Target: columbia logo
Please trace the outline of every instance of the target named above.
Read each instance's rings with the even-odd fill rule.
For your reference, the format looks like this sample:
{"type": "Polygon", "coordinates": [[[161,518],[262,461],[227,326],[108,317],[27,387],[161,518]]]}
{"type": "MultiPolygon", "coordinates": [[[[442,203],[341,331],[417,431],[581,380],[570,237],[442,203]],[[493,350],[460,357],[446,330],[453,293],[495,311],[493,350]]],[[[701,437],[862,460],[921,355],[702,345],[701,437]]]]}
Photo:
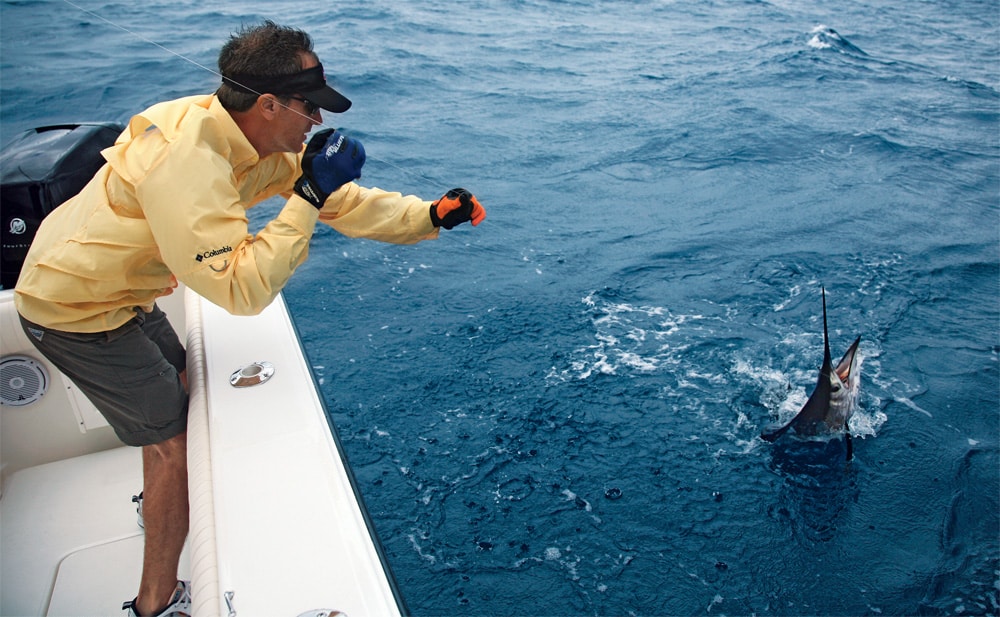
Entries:
{"type": "Polygon", "coordinates": [[[203,260],[223,254],[227,253],[232,252],[233,249],[229,246],[225,246],[220,248],[211,250],[206,252],[197,254],[195,258],[197,262],[202,262],[203,260]]]}

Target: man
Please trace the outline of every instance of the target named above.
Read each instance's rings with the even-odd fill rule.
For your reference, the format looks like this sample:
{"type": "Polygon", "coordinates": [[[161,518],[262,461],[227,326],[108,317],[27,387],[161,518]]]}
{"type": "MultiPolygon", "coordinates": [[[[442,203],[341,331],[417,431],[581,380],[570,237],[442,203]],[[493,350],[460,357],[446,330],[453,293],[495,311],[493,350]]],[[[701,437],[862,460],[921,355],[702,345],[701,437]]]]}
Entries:
{"type": "Polygon", "coordinates": [[[142,448],[145,543],[143,570],[137,597],[126,605],[130,615],[187,615],[190,604],[188,585],[177,580],[178,561],[188,529],[186,446],[187,399],[184,349],[154,300],[173,291],[179,281],[234,314],[256,314],[270,304],[305,258],[317,219],[346,235],[397,243],[415,243],[468,220],[475,226],[486,216],[476,197],[458,188],[433,202],[355,185],[366,157],[361,143],[328,129],[315,135],[303,152],[306,134],[321,121],[320,108],[340,114],[352,104],[328,85],[307,33],[268,22],[236,32],[222,48],[218,63],[224,82],[215,94],[160,103],[133,117],[115,145],[102,153],[107,162],[79,194],[55,210],[41,225],[24,264],[14,297],[24,328],[38,349],[88,394],[124,443],[142,448]],[[289,198],[280,213],[255,236],[249,235],[245,210],[277,194],[289,198]]]}

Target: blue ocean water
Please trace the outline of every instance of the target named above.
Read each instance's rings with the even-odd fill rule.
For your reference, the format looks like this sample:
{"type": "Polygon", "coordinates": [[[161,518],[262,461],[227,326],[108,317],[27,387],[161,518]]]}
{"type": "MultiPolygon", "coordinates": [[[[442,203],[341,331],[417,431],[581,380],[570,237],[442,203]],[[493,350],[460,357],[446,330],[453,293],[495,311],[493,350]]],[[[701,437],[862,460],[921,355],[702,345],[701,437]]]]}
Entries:
{"type": "MultiPolygon", "coordinates": [[[[212,67],[222,39],[242,23],[269,18],[311,31],[328,74],[356,106],[330,122],[362,140],[369,155],[362,183],[434,198],[455,185],[476,191],[489,213],[482,226],[456,228],[435,241],[406,248],[350,239],[321,228],[285,296],[408,608],[415,615],[964,615],[1000,613],[1000,31],[1000,2],[856,1],[820,4],[799,0],[668,1],[478,0],[304,2],[23,0],[0,3],[0,137],[5,141],[30,126],[64,121],[119,120],[159,100],[213,90],[218,79],[186,59],[212,67]],[[808,397],[822,358],[821,286],[827,290],[832,351],[836,357],[860,334],[863,375],[852,462],[845,463],[842,441],[768,444],[757,438],[763,425],[790,418],[808,397]]],[[[281,206],[275,202],[254,210],[258,226],[281,206]]]]}

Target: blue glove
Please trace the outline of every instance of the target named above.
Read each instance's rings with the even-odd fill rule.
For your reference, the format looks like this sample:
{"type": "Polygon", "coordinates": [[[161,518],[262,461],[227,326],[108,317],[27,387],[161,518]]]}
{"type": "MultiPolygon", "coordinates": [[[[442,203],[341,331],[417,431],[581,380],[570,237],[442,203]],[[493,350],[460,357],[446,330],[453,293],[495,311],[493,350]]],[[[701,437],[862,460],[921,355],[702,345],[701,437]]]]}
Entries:
{"type": "Polygon", "coordinates": [[[318,209],[322,208],[328,196],[345,184],[361,177],[361,171],[366,159],[364,148],[360,142],[331,129],[327,129],[317,133],[310,139],[303,156],[301,165],[303,173],[296,182],[294,189],[296,193],[318,209]]]}

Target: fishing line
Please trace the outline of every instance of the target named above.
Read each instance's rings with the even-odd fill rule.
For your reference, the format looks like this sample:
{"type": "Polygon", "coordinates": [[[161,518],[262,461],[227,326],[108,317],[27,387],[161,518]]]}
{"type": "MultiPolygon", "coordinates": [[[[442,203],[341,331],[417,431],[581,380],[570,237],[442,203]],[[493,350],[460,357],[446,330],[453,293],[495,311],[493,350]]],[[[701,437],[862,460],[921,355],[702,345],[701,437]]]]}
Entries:
{"type": "MultiPolygon", "coordinates": [[[[156,42],[91,10],[85,8],[69,0],[62,0],[68,5],[132,36],[184,61],[223,80],[224,78],[221,73],[163,45],[156,42]]],[[[369,155],[367,159],[376,161],[423,181],[439,184],[441,183],[421,173],[406,169],[388,161],[369,155]]],[[[315,122],[312,117],[302,113],[277,100],[278,105],[305,119],[315,122]]],[[[264,94],[233,80],[229,80],[259,96],[264,94]]],[[[338,129],[321,122],[315,125],[328,129],[338,129]]]]}

